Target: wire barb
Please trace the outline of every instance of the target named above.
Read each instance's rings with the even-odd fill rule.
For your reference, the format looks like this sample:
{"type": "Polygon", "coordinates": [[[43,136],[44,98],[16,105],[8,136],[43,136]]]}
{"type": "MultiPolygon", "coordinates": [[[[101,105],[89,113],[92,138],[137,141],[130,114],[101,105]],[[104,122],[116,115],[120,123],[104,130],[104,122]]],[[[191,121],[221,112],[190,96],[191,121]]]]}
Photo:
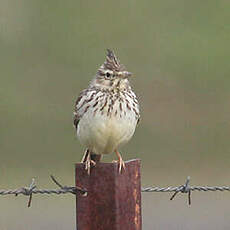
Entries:
{"type": "Polygon", "coordinates": [[[59,183],[55,178],[53,175],[50,175],[51,178],[56,185],[61,189],[67,191],[76,195],[78,193],[79,193],[84,196],[87,196],[87,190],[84,189],[77,186],[76,187],[70,186],[64,186],[59,183]]]}
{"type": "Polygon", "coordinates": [[[23,187],[16,192],[15,195],[15,196],[19,196],[17,195],[22,194],[26,196],[29,196],[28,204],[27,207],[30,207],[31,206],[33,191],[36,187],[35,180],[36,179],[32,178],[32,181],[29,187],[23,187]]]}
{"type": "Polygon", "coordinates": [[[191,192],[189,184],[190,180],[190,177],[188,176],[184,185],[178,187],[178,191],[175,191],[173,195],[171,196],[170,200],[173,200],[175,197],[179,192],[184,193],[188,193],[188,204],[191,205],[191,192]]]}

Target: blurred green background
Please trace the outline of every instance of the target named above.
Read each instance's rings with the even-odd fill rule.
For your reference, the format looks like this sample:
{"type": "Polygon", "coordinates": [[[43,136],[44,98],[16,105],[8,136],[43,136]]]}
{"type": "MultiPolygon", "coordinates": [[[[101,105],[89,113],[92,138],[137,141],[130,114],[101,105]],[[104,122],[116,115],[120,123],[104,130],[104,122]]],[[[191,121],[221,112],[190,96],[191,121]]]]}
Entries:
{"type": "MultiPolygon", "coordinates": [[[[93,1],[29,0],[0,0],[0,7],[0,176],[0,189],[21,187],[30,184],[32,177],[36,179],[38,187],[55,188],[48,176],[53,173],[63,184],[74,185],[74,163],[80,161],[84,149],[77,140],[72,123],[72,115],[74,102],[79,92],[87,86],[99,67],[104,61],[106,48],[114,49],[119,58],[134,75],[132,84],[140,100],[142,115],[141,121],[132,140],[122,150],[124,159],[142,158],[142,186],[156,185],[162,186],[183,184],[187,176],[191,176],[191,183],[197,185],[230,185],[230,166],[230,123],[229,119],[230,107],[230,66],[229,62],[230,52],[230,2],[226,0],[191,1],[179,0],[142,0],[93,1]]],[[[197,193],[193,192],[192,207],[187,206],[185,197],[180,195],[173,201],[169,201],[170,194],[160,193],[143,194],[143,230],[168,229],[172,230],[183,229],[228,229],[230,225],[229,215],[230,211],[230,193],[197,193]]],[[[0,197],[0,230],[38,230],[42,229],[59,230],[75,229],[75,199],[72,195],[58,196],[43,196],[35,195],[30,209],[26,208],[27,197],[0,197]]],[[[112,155],[104,157],[104,161],[110,161],[116,157],[112,155]]]]}

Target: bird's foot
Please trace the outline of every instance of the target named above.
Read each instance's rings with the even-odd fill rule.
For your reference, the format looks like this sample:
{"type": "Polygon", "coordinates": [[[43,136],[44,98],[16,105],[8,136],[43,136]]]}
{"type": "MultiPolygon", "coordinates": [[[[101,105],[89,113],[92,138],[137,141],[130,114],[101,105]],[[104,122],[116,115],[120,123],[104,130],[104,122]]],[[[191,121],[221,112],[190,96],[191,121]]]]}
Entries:
{"type": "Polygon", "coordinates": [[[96,164],[96,162],[91,159],[91,155],[89,150],[88,149],[86,150],[81,162],[85,164],[85,169],[87,172],[89,176],[90,174],[91,163],[94,167],[96,164]]]}
{"type": "Polygon", "coordinates": [[[120,154],[117,150],[115,150],[116,156],[117,154],[118,160],[117,161],[113,161],[113,162],[117,162],[119,167],[118,168],[119,173],[121,173],[123,168],[124,171],[125,169],[125,163],[122,158],[120,154]]]}
{"type": "Polygon", "coordinates": [[[90,154],[89,154],[86,159],[85,164],[85,170],[87,171],[88,175],[90,175],[91,163],[94,167],[96,164],[96,162],[92,160],[91,159],[90,154]]]}

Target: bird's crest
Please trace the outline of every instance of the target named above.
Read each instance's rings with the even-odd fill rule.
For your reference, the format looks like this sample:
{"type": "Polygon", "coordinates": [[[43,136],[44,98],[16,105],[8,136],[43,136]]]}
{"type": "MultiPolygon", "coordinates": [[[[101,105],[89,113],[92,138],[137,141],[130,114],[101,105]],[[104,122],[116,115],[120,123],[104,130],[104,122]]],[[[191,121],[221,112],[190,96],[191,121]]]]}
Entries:
{"type": "Polygon", "coordinates": [[[106,69],[114,71],[124,71],[125,69],[124,65],[120,63],[119,59],[116,56],[112,50],[108,49],[107,48],[107,53],[105,62],[104,63],[100,68],[101,69],[106,70],[106,69]]]}

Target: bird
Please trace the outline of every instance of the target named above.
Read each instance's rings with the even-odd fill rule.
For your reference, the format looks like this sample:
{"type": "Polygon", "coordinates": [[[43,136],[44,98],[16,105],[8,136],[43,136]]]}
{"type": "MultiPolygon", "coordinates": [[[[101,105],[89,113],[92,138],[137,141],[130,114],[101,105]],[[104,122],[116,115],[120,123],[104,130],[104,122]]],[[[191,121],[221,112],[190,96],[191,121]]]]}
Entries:
{"type": "Polygon", "coordinates": [[[91,165],[94,165],[101,160],[102,155],[109,154],[113,152],[117,155],[118,170],[120,174],[123,168],[125,171],[125,164],[118,150],[119,147],[127,143],[132,137],[135,131],[136,126],[140,119],[140,106],[136,95],[132,89],[129,80],[133,73],[127,71],[125,66],[120,61],[112,50],[107,49],[106,60],[99,68],[89,86],[80,93],[75,103],[74,110],[74,117],[73,121],[76,131],[77,136],[80,141],[86,148],[84,155],[81,162],[85,164],[85,170],[90,174],[91,165]]]}

